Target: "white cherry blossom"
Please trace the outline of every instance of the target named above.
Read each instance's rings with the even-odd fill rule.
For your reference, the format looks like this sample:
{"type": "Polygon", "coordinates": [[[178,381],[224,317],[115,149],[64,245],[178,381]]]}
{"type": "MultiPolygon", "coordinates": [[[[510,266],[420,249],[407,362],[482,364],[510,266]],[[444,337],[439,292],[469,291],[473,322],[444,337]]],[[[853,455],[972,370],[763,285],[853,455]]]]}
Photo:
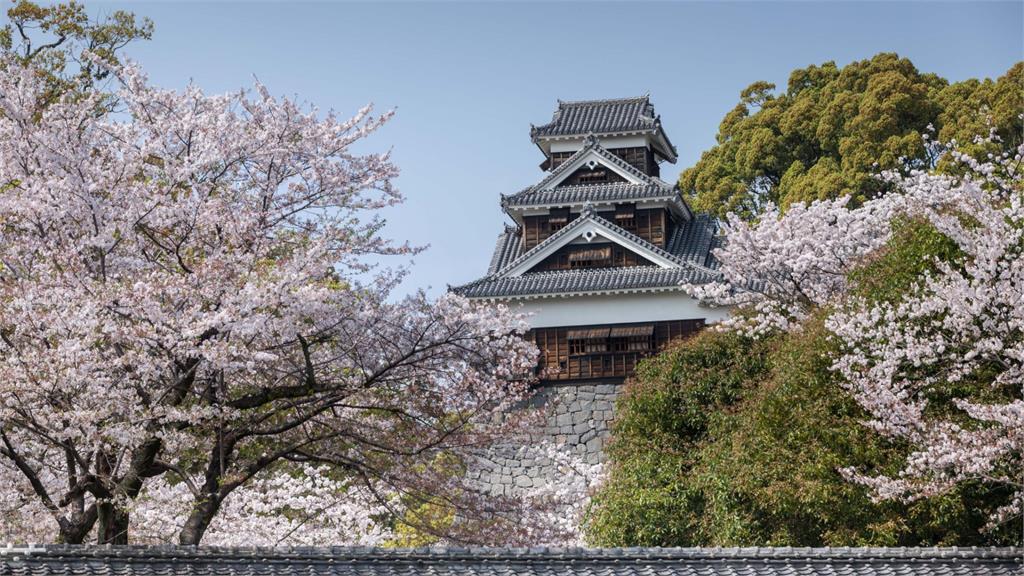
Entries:
{"type": "Polygon", "coordinates": [[[210,97],[194,86],[178,91],[154,89],[136,66],[116,69],[115,95],[87,92],[44,104],[45,83],[36,71],[5,60],[0,71],[0,521],[24,524],[4,538],[112,542],[168,540],[184,543],[244,541],[324,542],[332,529],[358,543],[383,537],[364,523],[377,510],[413,493],[446,497],[460,510],[450,538],[478,542],[521,527],[512,514],[523,505],[475,493],[438,461],[454,459],[521,432],[522,419],[492,417],[527,396],[537,349],[520,337],[528,327],[523,318],[502,307],[485,308],[451,295],[432,302],[421,293],[402,298],[391,294],[402,273],[367,266],[368,257],[409,254],[414,249],[384,240],[379,210],[402,200],[391,183],[397,172],[387,154],[358,154],[352,149],[389,118],[364,109],[348,120],[270,95],[265,87],[210,97]],[[268,521],[267,510],[330,509],[302,527],[305,537],[287,540],[296,515],[268,521]],[[473,528],[479,521],[495,527],[490,533],[473,528]],[[233,535],[232,521],[248,527],[233,535]]]}

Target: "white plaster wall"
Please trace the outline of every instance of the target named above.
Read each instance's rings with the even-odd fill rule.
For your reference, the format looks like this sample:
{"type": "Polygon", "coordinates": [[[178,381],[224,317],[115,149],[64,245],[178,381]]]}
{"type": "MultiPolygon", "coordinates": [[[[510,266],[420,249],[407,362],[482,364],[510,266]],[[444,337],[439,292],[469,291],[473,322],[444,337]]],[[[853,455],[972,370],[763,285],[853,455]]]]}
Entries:
{"type": "MultiPolygon", "coordinates": [[[[649,137],[641,135],[639,136],[598,137],[599,144],[605,148],[636,147],[642,147],[647,145],[649,137]]],[[[569,140],[556,140],[551,142],[550,147],[551,152],[566,152],[579,150],[583,145],[583,137],[569,140]]]]}
{"type": "Polygon", "coordinates": [[[578,296],[567,298],[544,298],[521,301],[517,306],[520,311],[531,314],[530,325],[535,328],[598,324],[609,324],[679,320],[705,318],[708,324],[720,321],[728,316],[728,308],[713,308],[702,306],[694,299],[679,291],[669,292],[578,296]]]}

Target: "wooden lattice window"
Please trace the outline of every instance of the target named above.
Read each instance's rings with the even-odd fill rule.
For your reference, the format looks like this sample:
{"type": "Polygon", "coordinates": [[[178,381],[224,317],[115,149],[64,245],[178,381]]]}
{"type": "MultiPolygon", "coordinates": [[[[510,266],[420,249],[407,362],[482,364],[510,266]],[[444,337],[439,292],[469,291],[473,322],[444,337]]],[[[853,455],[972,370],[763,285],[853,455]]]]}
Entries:
{"type": "Polygon", "coordinates": [[[635,326],[615,327],[611,329],[609,336],[612,342],[612,348],[616,351],[625,351],[644,352],[654,349],[654,325],[642,325],[635,326]]]}
{"type": "Polygon", "coordinates": [[[632,231],[636,230],[635,208],[635,204],[621,204],[616,205],[615,214],[615,223],[619,226],[627,230],[632,231]]]}
{"type": "Polygon", "coordinates": [[[600,267],[607,267],[611,265],[612,257],[612,250],[611,246],[604,246],[604,247],[575,250],[568,254],[569,267],[573,269],[595,268],[600,267]]]}
{"type": "Polygon", "coordinates": [[[585,340],[575,340],[571,339],[568,341],[569,345],[569,351],[570,355],[577,355],[585,353],[585,340]]]}
{"type": "Polygon", "coordinates": [[[608,337],[610,329],[606,327],[602,328],[578,329],[569,330],[567,334],[570,355],[581,355],[608,352],[608,337]]]}
{"type": "Polygon", "coordinates": [[[579,184],[604,183],[609,181],[608,170],[600,169],[598,170],[594,170],[587,172],[581,173],[578,175],[577,182],[579,184]]]}
{"type": "Polygon", "coordinates": [[[562,209],[552,209],[548,216],[548,224],[550,232],[555,232],[565,226],[569,220],[569,208],[564,208],[562,209]]]}
{"type": "Polygon", "coordinates": [[[610,149],[609,151],[628,163],[637,169],[646,173],[648,172],[648,152],[646,148],[642,147],[631,147],[629,148],[622,148],[610,149]]]}
{"type": "Polygon", "coordinates": [[[550,156],[550,169],[553,170],[563,163],[575,154],[575,152],[552,152],[550,156]]]}

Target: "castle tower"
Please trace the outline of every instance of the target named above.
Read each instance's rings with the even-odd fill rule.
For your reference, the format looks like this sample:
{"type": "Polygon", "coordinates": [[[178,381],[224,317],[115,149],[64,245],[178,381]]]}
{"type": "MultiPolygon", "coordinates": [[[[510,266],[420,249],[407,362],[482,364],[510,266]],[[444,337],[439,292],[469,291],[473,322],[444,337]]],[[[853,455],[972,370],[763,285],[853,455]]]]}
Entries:
{"type": "Polygon", "coordinates": [[[546,156],[541,168],[547,172],[537,184],[501,199],[503,209],[514,222],[499,237],[486,277],[452,289],[470,298],[502,302],[532,313],[532,335],[542,352],[540,376],[544,382],[599,381],[617,384],[632,373],[637,361],[674,339],[691,333],[724,316],[724,311],[702,307],[682,291],[681,284],[709,281],[716,265],[710,252],[717,240],[715,220],[706,215],[692,213],[676,187],[659,178],[661,162],[676,162],[676,153],[647,95],[636,98],[559,103],[550,123],[530,129],[532,140],[546,156]]]}
{"type": "MultiPolygon", "coordinates": [[[[684,337],[725,316],[728,311],[703,307],[683,291],[682,283],[705,283],[713,278],[717,264],[710,253],[718,241],[716,220],[707,215],[695,214],[687,205],[676,186],[659,179],[661,162],[675,163],[677,154],[647,96],[625,99],[561,102],[549,123],[531,128],[531,138],[544,154],[543,176],[537,184],[501,199],[503,209],[513,222],[500,234],[486,276],[451,290],[472,299],[502,303],[531,314],[531,335],[540,350],[538,404],[551,404],[550,416],[541,436],[578,453],[591,463],[601,461],[614,403],[622,384],[642,358],[655,353],[672,339],[684,337]]],[[[499,461],[485,480],[506,493],[531,486],[552,471],[538,473],[510,455],[499,461]]]]}

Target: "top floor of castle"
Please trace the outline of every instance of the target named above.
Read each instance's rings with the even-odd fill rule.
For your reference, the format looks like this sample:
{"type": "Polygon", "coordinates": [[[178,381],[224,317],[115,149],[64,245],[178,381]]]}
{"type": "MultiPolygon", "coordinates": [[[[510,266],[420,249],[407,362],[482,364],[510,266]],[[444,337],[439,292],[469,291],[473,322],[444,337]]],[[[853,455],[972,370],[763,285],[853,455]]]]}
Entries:
{"type": "MultiPolygon", "coordinates": [[[[645,95],[640,97],[581,101],[558,101],[558,107],[549,123],[539,126],[531,126],[531,139],[545,155],[541,170],[554,171],[585,146],[588,137],[595,137],[603,148],[646,175],[660,177],[660,162],[676,163],[677,152],[664,130],[649,97],[645,95]]],[[[602,173],[581,173],[569,178],[569,183],[607,182],[624,181],[618,174],[606,171],[602,173]]]]}

